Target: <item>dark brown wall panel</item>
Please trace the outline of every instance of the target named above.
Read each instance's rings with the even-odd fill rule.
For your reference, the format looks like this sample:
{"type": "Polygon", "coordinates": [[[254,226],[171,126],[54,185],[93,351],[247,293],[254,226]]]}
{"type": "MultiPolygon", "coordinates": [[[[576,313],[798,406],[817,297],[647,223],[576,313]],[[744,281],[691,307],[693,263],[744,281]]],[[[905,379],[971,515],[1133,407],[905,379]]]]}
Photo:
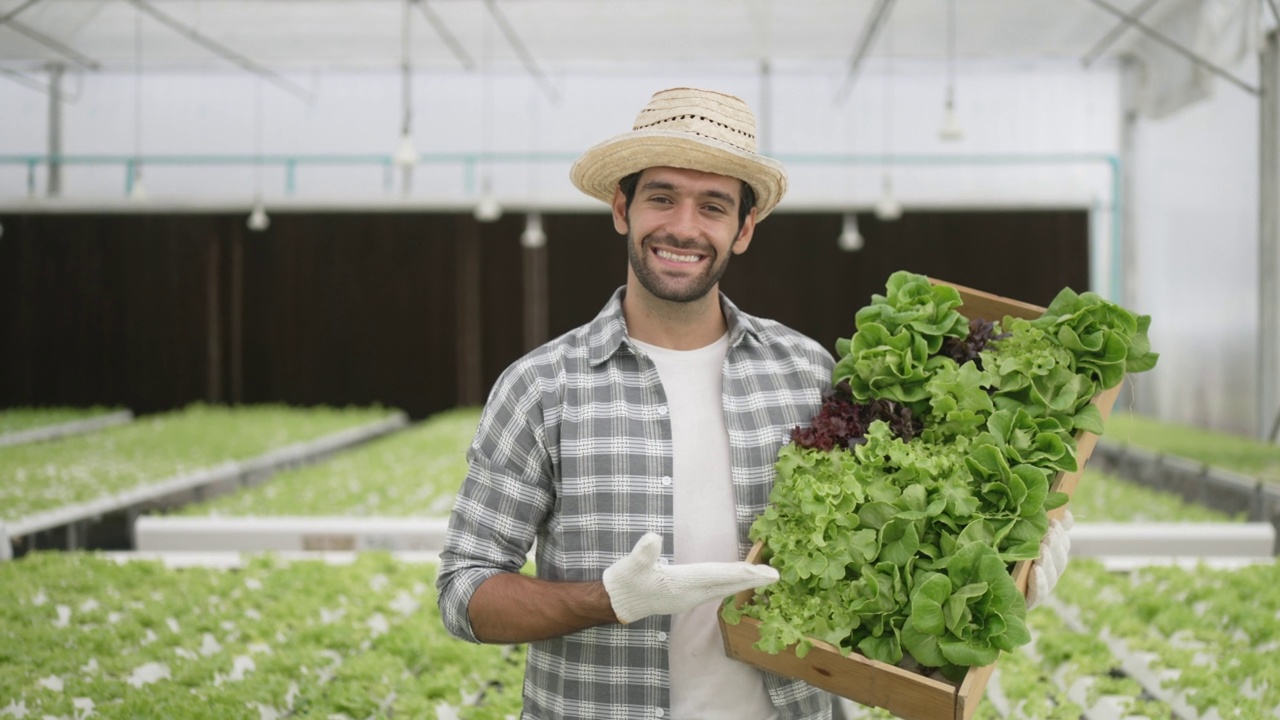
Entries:
{"type": "Polygon", "coordinates": [[[835,339],[852,335],[856,310],[869,302],[873,293],[882,293],[888,276],[896,270],[906,270],[1045,306],[1061,288],[1069,286],[1078,291],[1088,290],[1088,214],[1076,211],[1025,211],[1017,212],[908,212],[896,221],[883,222],[868,214],[859,214],[859,227],[866,244],[860,252],[843,252],[836,246],[843,219],[838,215],[778,214],[761,223],[747,252],[735,258],[720,287],[744,310],[778,320],[817,340],[834,353],[835,339]]]}
{"type": "MultiPolygon", "coordinates": [[[[525,215],[506,213],[498,221],[490,223],[478,223],[481,261],[480,270],[481,329],[480,334],[482,353],[480,360],[482,401],[486,398],[489,388],[505,368],[524,354],[523,311],[524,281],[522,271],[522,248],[519,240],[525,225],[525,215]]],[[[468,216],[464,221],[473,222],[468,216]]]]}
{"type": "MultiPolygon", "coordinates": [[[[499,373],[524,352],[523,214],[509,214],[496,223],[477,224],[469,214],[373,213],[274,214],[267,233],[247,232],[242,214],[154,215],[0,215],[0,404],[118,404],[143,412],[169,409],[199,400],[341,405],[379,403],[404,409],[415,419],[459,403],[460,377],[471,376],[482,400],[499,373]],[[471,279],[458,277],[465,264],[471,279]]],[[[762,223],[748,252],[733,259],[721,288],[746,311],[784,322],[829,347],[853,332],[853,316],[894,270],[906,269],[1045,305],[1060,288],[1088,289],[1087,213],[1075,211],[1026,212],[914,212],[888,223],[860,215],[866,248],[853,254],[836,247],[842,219],[836,214],[776,214],[762,223]]],[[[589,321],[626,277],[626,248],[606,213],[544,216],[548,335],[552,338],[589,321]]]]}
{"type": "Polygon", "coordinates": [[[555,337],[593,319],[615,290],[626,283],[627,258],[624,238],[615,232],[610,215],[602,213],[580,215],[560,215],[544,218],[544,228],[548,237],[549,335],[555,337]]]}
{"type": "Polygon", "coordinates": [[[0,244],[0,404],[123,404],[142,412],[179,406],[205,397],[208,370],[204,241],[217,232],[217,220],[207,217],[42,215],[0,217],[5,232],[0,244]]]}
{"type": "Polygon", "coordinates": [[[455,394],[454,224],[449,216],[364,214],[276,215],[267,233],[245,235],[244,353],[246,401],[336,405],[382,403],[402,408],[415,417],[453,405],[455,394]]]}

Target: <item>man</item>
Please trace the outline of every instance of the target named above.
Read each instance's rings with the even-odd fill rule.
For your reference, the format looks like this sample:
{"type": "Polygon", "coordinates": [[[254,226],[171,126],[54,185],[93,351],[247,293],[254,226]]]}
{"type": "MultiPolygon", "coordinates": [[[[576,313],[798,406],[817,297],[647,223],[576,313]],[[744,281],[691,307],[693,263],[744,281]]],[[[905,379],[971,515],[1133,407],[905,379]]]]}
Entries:
{"type": "Polygon", "coordinates": [[[744,314],[719,292],[718,284],[732,257],[748,249],[756,224],[772,211],[787,189],[782,165],[755,152],[755,118],[741,99],[711,91],[681,88],[658,92],[638,117],[633,130],[587,150],[572,167],[571,179],[580,190],[611,205],[614,228],[627,239],[627,280],[593,321],[538,348],[508,368],[493,388],[468,456],[471,467],[455,504],[437,583],[442,617],[451,634],[472,642],[529,643],[523,716],[548,720],[562,718],[831,718],[826,692],[726,658],[715,618],[720,598],[777,580],[775,570],[740,562],[750,547],[748,529],[767,504],[776,456],[794,426],[809,423],[831,382],[833,359],[819,344],[777,323],[744,314]],[[518,573],[534,547],[537,578],[518,573]]]}

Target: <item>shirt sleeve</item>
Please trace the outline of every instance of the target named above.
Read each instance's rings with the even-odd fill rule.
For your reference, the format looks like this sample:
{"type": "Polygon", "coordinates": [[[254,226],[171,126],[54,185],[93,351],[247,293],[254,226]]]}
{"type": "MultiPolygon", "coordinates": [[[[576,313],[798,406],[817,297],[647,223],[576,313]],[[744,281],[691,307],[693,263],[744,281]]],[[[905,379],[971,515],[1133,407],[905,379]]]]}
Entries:
{"type": "Polygon", "coordinates": [[[470,625],[468,607],[475,590],[487,579],[499,573],[516,573],[524,566],[542,522],[552,508],[554,493],[550,455],[547,448],[539,383],[529,369],[514,365],[498,380],[485,407],[475,437],[467,453],[469,469],[451,514],[436,582],[440,612],[446,629],[454,636],[470,642],[479,642],[470,625]]]}

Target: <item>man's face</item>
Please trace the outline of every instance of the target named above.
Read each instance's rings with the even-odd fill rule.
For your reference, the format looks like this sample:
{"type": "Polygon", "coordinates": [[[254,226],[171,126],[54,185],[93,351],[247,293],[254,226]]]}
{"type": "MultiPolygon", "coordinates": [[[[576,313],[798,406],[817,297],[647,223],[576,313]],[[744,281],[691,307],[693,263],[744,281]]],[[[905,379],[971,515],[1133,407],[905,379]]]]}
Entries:
{"type": "Polygon", "coordinates": [[[653,296],[666,301],[683,303],[699,300],[716,288],[733,254],[744,252],[753,234],[755,214],[753,209],[739,227],[738,206],[741,201],[741,183],[738,179],[699,171],[671,168],[652,168],[642,171],[629,209],[621,191],[616,191],[613,205],[615,228],[626,235],[630,268],[642,287],[653,296]]]}

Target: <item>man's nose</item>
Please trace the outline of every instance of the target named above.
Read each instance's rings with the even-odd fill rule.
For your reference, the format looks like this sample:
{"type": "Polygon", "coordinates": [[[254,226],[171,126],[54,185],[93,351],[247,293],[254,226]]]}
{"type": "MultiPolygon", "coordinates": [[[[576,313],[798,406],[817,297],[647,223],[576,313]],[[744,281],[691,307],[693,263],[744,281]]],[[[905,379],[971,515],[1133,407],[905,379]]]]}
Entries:
{"type": "Polygon", "coordinates": [[[700,233],[698,219],[698,208],[696,202],[679,202],[668,217],[667,230],[673,235],[682,239],[696,239],[700,233]]]}

